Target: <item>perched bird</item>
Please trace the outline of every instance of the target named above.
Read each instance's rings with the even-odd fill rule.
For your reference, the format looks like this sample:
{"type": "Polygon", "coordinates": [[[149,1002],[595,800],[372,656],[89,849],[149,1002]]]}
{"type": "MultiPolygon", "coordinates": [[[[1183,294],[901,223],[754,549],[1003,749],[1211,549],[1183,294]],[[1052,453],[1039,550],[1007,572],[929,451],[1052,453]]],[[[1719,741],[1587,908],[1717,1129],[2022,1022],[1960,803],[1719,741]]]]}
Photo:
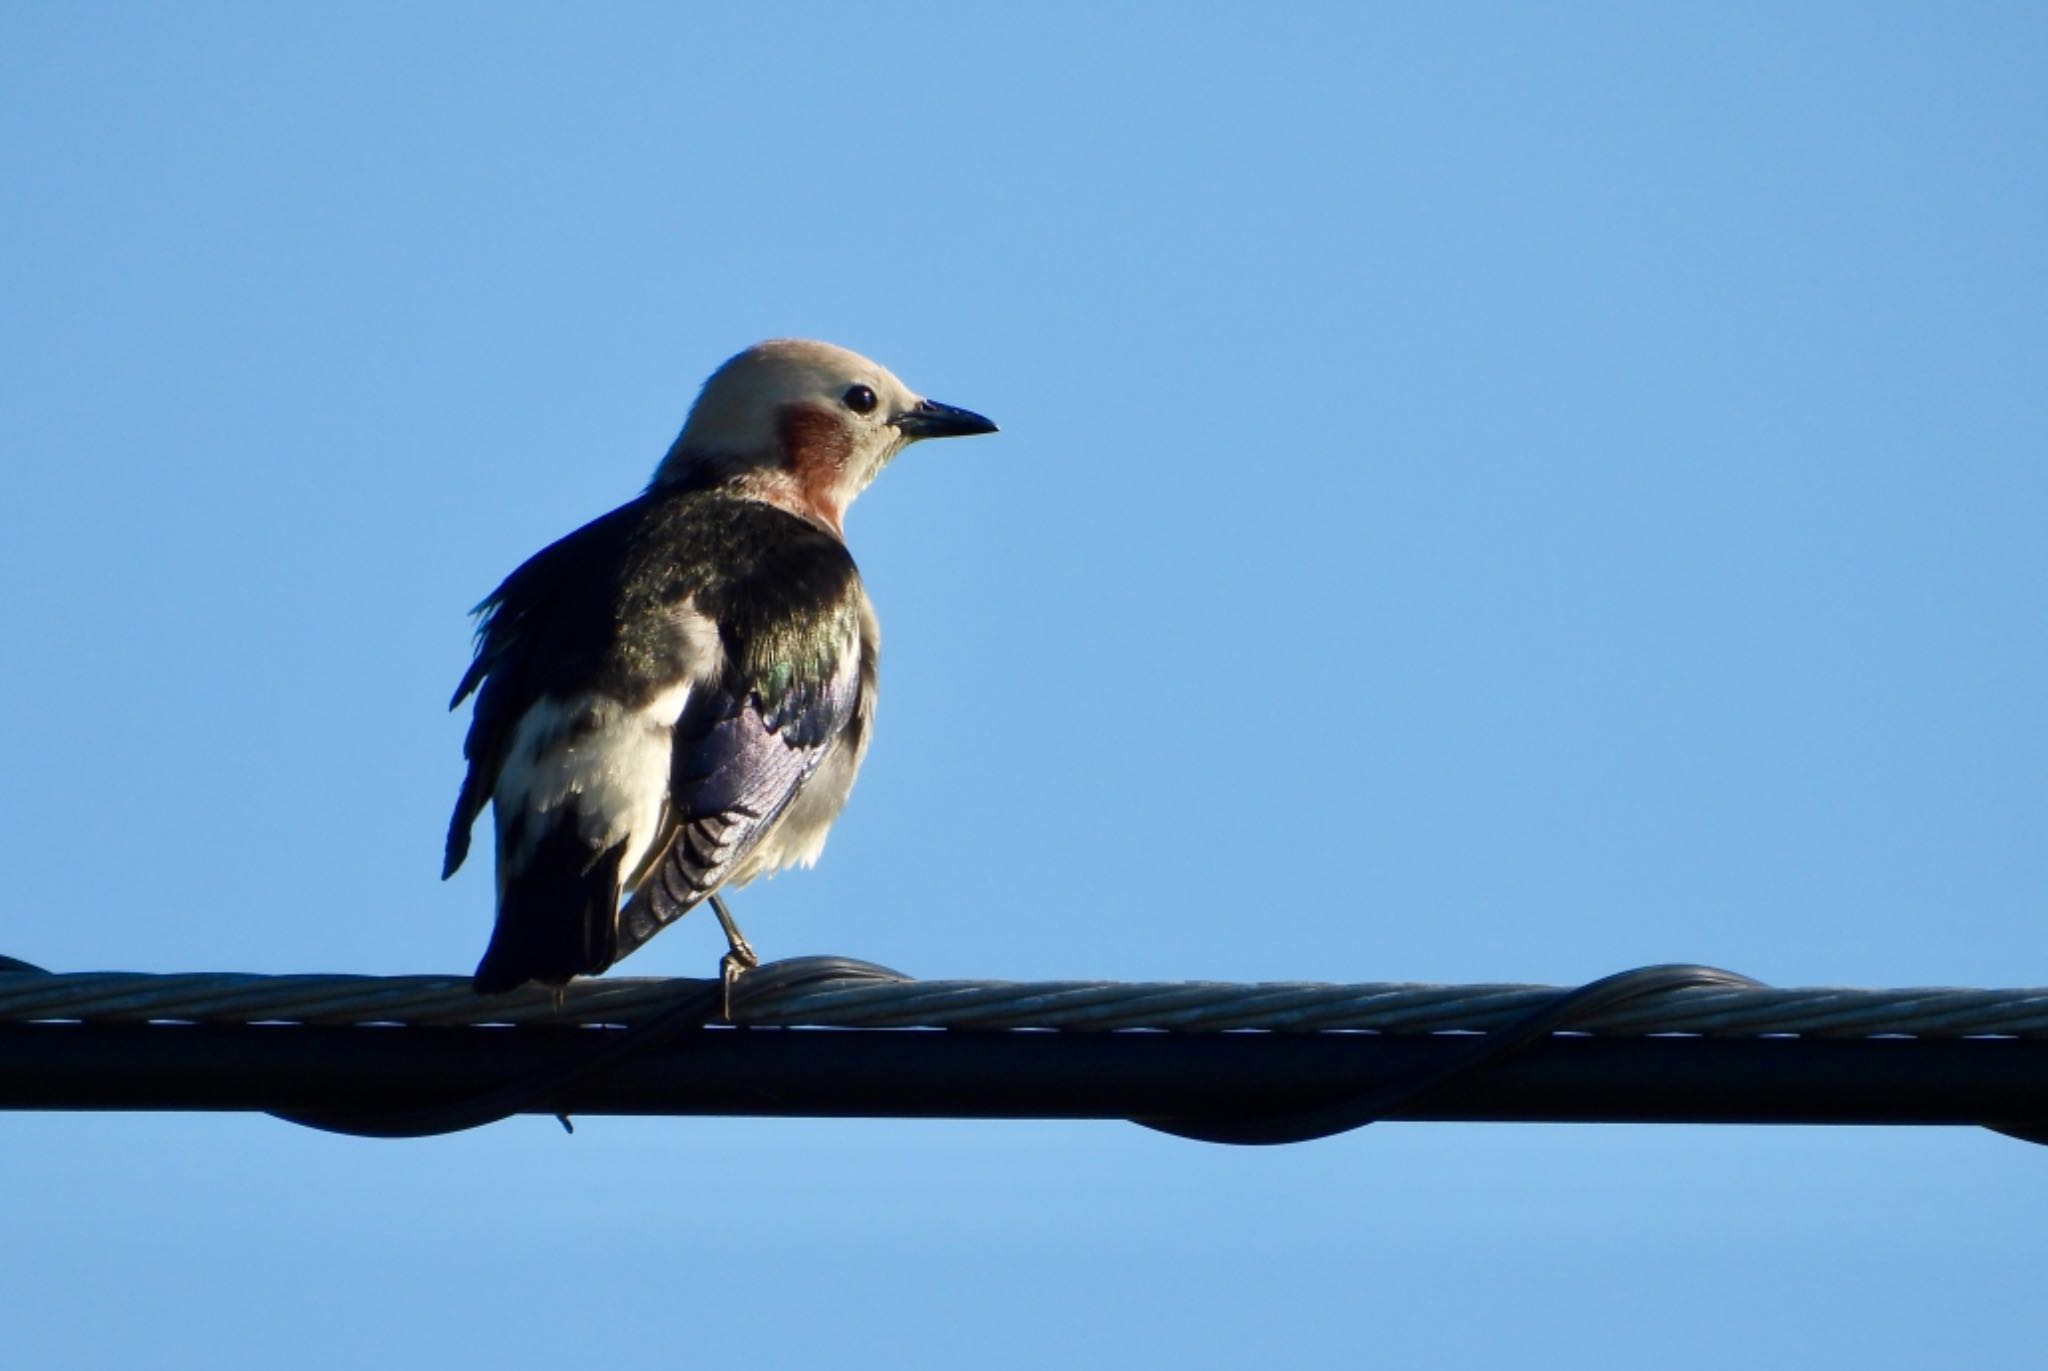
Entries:
{"type": "Polygon", "coordinates": [[[644,493],[530,557],[479,606],[476,653],[449,707],[477,695],[464,750],[469,765],[448,833],[443,879],[463,864],[474,820],[489,802],[495,813],[498,897],[495,930],[473,980],[481,993],[601,972],[703,900],[711,899],[732,947],[724,964],[728,978],[758,962],[716,892],[784,867],[815,862],[868,748],[877,692],[878,622],[842,534],[846,507],[913,440],[995,432],[984,416],[918,397],[886,369],[848,350],[815,341],[773,340],[738,353],[710,377],[644,493]]]}

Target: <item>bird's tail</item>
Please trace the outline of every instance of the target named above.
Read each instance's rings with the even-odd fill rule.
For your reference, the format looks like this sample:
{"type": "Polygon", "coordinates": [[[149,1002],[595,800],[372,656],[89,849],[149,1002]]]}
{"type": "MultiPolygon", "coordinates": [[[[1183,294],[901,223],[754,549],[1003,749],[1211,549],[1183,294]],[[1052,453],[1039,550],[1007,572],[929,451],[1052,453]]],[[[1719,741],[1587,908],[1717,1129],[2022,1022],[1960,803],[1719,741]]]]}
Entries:
{"type": "Polygon", "coordinates": [[[532,982],[561,987],[575,976],[597,974],[611,966],[619,956],[618,931],[619,868],[625,841],[594,856],[566,828],[556,830],[531,853],[522,870],[504,883],[492,938],[472,980],[478,993],[498,993],[532,982]]]}

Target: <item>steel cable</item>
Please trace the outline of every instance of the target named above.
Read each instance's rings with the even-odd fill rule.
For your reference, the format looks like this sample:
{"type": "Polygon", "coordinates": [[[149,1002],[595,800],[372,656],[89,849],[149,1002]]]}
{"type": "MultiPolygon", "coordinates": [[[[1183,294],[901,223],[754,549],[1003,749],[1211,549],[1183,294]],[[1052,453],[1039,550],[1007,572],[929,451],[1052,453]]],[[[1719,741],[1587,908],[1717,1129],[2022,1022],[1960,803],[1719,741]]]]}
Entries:
{"type": "MultiPolygon", "coordinates": [[[[733,1022],[765,1026],[1003,1029],[1305,1032],[1365,1031],[1393,1034],[1492,1033],[1557,1000],[1569,987],[1514,985],[918,980],[847,958],[799,958],[765,965],[741,978],[733,995],[733,1022]]],[[[687,979],[605,978],[575,982],[558,993],[539,988],[478,997],[464,977],[445,976],[261,975],[242,973],[40,973],[0,958],[0,1023],[52,1022],[471,1026],[485,1025],[629,1027],[661,1018],[714,982],[687,979]]],[[[1570,1029],[1608,1037],[1677,1033],[1719,1037],[1776,1035],[2048,1038],[2048,989],[1905,988],[1901,989],[1773,988],[1746,981],[1676,984],[1585,1012],[1570,1029]]]]}
{"type": "MultiPolygon", "coordinates": [[[[1354,1129],[1557,1033],[1599,1036],[2048,1038],[2048,989],[1773,989],[1731,972],[1685,965],[1642,967],[1572,989],[1525,985],[921,981],[851,958],[808,957],[767,964],[741,977],[727,1001],[717,980],[617,978],[577,982],[557,993],[541,989],[478,997],[464,977],[93,973],[58,975],[0,956],[0,1023],[150,1024],[465,1027],[602,1030],[606,1042],[571,1065],[465,1098],[392,1110],[278,1112],[289,1123],[363,1136],[411,1137],[456,1131],[548,1106],[568,1087],[650,1049],[709,1026],[946,1029],[964,1032],[1372,1033],[1393,1036],[1456,1035],[1470,1041],[1435,1066],[1376,1088],[1284,1114],[1244,1119],[1138,1118],[1144,1126],[1193,1139],[1244,1144],[1294,1142],[1354,1129]]],[[[2041,1140],[2033,1125],[2010,1125],[2013,1136],[2041,1140]]]]}

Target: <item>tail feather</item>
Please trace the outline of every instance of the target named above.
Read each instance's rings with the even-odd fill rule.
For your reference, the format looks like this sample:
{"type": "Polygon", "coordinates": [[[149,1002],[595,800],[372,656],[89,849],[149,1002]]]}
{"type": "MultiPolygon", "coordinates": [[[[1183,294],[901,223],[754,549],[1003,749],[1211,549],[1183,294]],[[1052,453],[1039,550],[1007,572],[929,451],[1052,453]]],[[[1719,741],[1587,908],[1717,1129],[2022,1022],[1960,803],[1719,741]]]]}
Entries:
{"type": "Polygon", "coordinates": [[[593,856],[566,825],[551,832],[529,856],[521,871],[506,881],[500,897],[497,921],[488,947],[474,974],[473,985],[478,993],[498,993],[532,982],[559,987],[578,975],[600,974],[618,958],[618,904],[624,841],[593,856]]]}

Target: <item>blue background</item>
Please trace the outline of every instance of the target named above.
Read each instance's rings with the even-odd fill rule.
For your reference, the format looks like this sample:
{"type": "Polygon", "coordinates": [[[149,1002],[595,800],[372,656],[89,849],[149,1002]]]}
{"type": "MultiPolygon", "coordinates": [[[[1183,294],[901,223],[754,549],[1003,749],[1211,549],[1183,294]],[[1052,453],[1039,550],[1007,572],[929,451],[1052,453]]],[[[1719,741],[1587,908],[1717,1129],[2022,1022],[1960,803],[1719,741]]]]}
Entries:
{"type": "MultiPolygon", "coordinates": [[[[1002,436],[913,450],[855,508],[848,529],[886,627],[879,741],[821,867],[744,891],[737,908],[764,954],[849,953],[931,976],[1576,982],[1641,962],[1701,959],[1784,984],[2040,984],[2048,824],[2048,13],[2036,6],[1035,6],[973,16],[942,6],[8,6],[0,12],[0,617],[0,716],[8,720],[0,950],[58,970],[467,971],[490,923],[488,861],[434,880],[465,720],[440,708],[469,654],[467,608],[527,553],[638,491],[712,366],[761,336],[820,336],[877,356],[921,391],[995,416],[1002,436]]],[[[21,1115],[0,1118],[0,1321],[15,1365],[424,1362],[973,1366],[1307,1364],[2038,1365],[2048,1152],[1972,1130],[1384,1126],[1296,1149],[1228,1151],[1112,1125],[586,1119],[573,1139],[543,1118],[405,1145],[343,1140],[252,1117],[21,1115]]],[[[691,919],[630,961],[632,974],[706,974],[722,945],[713,921],[691,919]]]]}

